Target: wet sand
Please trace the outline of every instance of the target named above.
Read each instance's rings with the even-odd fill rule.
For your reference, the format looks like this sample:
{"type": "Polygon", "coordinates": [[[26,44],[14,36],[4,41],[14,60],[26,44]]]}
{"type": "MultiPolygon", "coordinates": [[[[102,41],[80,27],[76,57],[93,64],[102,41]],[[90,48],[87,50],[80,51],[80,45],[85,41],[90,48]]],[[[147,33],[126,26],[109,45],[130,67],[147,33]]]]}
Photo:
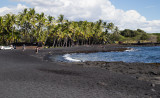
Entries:
{"type": "Polygon", "coordinates": [[[0,98],[160,98],[160,90],[159,79],[160,73],[159,68],[160,70],[159,64],[132,63],[114,62],[89,62],[69,63],[50,61],[49,56],[51,55],[55,55],[69,53],[85,52],[85,53],[102,51],[106,52],[113,51],[123,51],[127,48],[123,46],[111,45],[105,46],[84,46],[65,48],[41,49],[37,55],[33,49],[29,49],[25,51],[17,50],[9,51],[11,50],[4,51],[0,50],[0,98]]]}

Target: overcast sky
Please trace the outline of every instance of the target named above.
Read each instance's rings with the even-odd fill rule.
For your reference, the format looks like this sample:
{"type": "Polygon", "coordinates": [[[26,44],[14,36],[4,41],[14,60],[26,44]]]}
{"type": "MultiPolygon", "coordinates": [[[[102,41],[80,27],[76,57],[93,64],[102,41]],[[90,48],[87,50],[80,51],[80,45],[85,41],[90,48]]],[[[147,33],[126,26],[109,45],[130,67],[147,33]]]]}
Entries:
{"type": "Polygon", "coordinates": [[[0,0],[0,16],[4,15],[8,13],[17,13],[21,11],[25,8],[35,8],[35,9],[38,13],[43,12],[47,15],[51,15],[55,17],[61,14],[65,15],[66,18],[70,20],[79,20],[96,21],[100,19],[107,22],[112,22],[116,25],[122,30],[123,29],[142,29],[149,33],[160,33],[160,15],[159,11],[160,7],[160,0],[0,0]]]}

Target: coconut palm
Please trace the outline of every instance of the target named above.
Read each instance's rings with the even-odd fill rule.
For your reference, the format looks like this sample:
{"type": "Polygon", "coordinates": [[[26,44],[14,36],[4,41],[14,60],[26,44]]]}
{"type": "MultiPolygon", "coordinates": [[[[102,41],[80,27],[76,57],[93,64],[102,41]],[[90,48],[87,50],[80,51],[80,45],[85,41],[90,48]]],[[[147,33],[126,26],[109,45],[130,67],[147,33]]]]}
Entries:
{"type": "Polygon", "coordinates": [[[22,34],[23,38],[22,36],[22,41],[29,42],[30,40],[31,25],[30,20],[31,22],[31,18],[29,12],[28,14],[28,9],[24,9],[22,13],[21,11],[18,16],[18,24],[17,22],[19,30],[19,32],[22,34]]]}
{"type": "Polygon", "coordinates": [[[35,36],[37,40],[37,42],[45,42],[47,35],[46,24],[46,20],[47,20],[44,14],[45,13],[40,13],[42,14],[36,14],[36,21],[37,21],[36,25],[37,23],[35,31],[35,36]]]}
{"type": "Polygon", "coordinates": [[[65,22],[64,17],[64,15],[60,14],[62,15],[59,15],[57,22],[61,24],[63,24],[65,22]]]}
{"type": "Polygon", "coordinates": [[[55,27],[55,18],[51,16],[49,16],[48,15],[46,24],[47,30],[47,36],[45,40],[45,44],[46,42],[48,37],[52,32],[55,27]]]}
{"type": "Polygon", "coordinates": [[[36,25],[36,21],[37,23],[36,18],[36,13],[34,8],[30,8],[27,14],[28,18],[28,21],[30,26],[29,33],[28,31],[30,38],[30,42],[33,42],[34,40],[34,32],[36,28],[35,29],[36,25]]]}
{"type": "Polygon", "coordinates": [[[111,32],[112,34],[114,29],[114,24],[111,22],[112,23],[108,23],[107,27],[111,32]]]}
{"type": "Polygon", "coordinates": [[[14,41],[14,37],[15,33],[14,35],[15,31],[16,21],[17,16],[13,14],[11,16],[11,24],[12,28],[11,26],[12,32],[12,43],[14,41]]]}
{"type": "Polygon", "coordinates": [[[0,34],[3,33],[4,24],[3,21],[3,17],[0,16],[0,34]]]}
{"type": "MultiPolygon", "coordinates": [[[[44,13],[40,13],[42,14],[36,13],[36,12],[34,8],[29,8],[31,9],[25,9],[16,16],[17,15],[11,14],[6,14],[4,17],[0,17],[0,38],[4,40],[3,42],[11,43],[12,42],[18,39],[21,39],[20,42],[44,42],[45,45],[46,41],[48,43],[53,43],[53,46],[66,46],[66,47],[74,45],[85,45],[98,44],[102,44],[106,42],[110,42],[110,41],[113,37],[113,35],[118,37],[119,33],[118,27],[115,27],[113,23],[110,23],[104,22],[100,20],[96,22],[80,21],[69,21],[64,19],[64,15],[60,15],[56,21],[53,16],[45,16],[44,13]]],[[[113,39],[117,41],[117,38],[113,39]]]]}
{"type": "Polygon", "coordinates": [[[6,37],[6,41],[8,45],[9,44],[12,42],[13,42],[13,34],[15,30],[15,26],[14,28],[16,20],[16,16],[13,14],[6,14],[4,17],[4,27],[3,25],[4,29],[4,33],[6,37]]]}
{"type": "Polygon", "coordinates": [[[0,40],[4,45],[5,40],[4,42],[4,21],[3,17],[0,16],[0,39],[2,40],[0,40]]]}

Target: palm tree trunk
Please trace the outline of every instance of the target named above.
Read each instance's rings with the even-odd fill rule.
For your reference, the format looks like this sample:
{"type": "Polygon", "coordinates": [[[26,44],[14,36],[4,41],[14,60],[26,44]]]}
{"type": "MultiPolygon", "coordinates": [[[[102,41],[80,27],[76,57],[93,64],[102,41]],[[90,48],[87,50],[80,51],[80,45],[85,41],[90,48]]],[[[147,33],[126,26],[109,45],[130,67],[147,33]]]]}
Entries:
{"type": "Polygon", "coordinates": [[[68,43],[68,36],[66,39],[66,47],[68,47],[67,41],[68,43]]]}

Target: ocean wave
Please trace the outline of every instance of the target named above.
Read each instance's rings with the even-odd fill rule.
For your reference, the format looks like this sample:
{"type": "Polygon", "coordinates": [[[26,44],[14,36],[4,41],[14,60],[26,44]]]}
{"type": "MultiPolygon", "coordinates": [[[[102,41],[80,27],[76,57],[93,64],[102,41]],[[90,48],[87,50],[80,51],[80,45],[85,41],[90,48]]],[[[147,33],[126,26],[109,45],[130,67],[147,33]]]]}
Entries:
{"type": "Polygon", "coordinates": [[[139,51],[136,49],[132,48],[128,48],[128,49],[124,51],[128,52],[139,51]]]}
{"type": "Polygon", "coordinates": [[[64,59],[72,62],[81,62],[81,60],[71,58],[70,55],[71,54],[66,54],[62,57],[64,57],[64,59]]]}

